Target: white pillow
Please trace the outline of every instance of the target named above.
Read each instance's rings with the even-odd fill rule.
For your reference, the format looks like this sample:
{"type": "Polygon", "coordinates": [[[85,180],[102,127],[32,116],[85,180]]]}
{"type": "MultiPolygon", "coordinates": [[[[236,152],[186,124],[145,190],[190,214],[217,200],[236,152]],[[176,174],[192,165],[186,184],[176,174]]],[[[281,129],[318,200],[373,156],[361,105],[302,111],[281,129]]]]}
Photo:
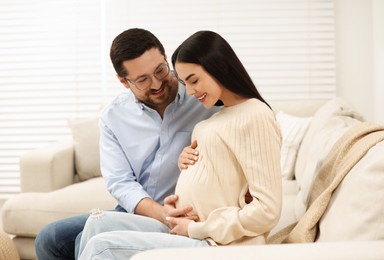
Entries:
{"type": "Polygon", "coordinates": [[[292,180],[294,176],[294,166],[296,161],[298,149],[311,121],[312,117],[298,117],[290,115],[281,111],[276,114],[277,123],[278,122],[281,129],[283,141],[281,151],[281,157],[280,161],[281,167],[282,178],[288,180],[292,180]]]}
{"type": "Polygon", "coordinates": [[[319,108],[315,114],[308,129],[306,134],[303,139],[298,152],[297,160],[295,164],[295,176],[299,189],[303,180],[303,177],[306,173],[306,164],[311,158],[309,151],[311,148],[317,132],[322,129],[327,122],[334,116],[342,116],[354,118],[360,121],[364,121],[364,119],[348,102],[341,98],[337,97],[329,101],[319,108]]]}
{"type": "Polygon", "coordinates": [[[98,116],[93,118],[83,119],[73,119],[68,121],[72,134],[74,143],[75,165],[76,172],[78,175],[80,181],[83,181],[92,178],[101,176],[100,166],[99,145],[99,135],[98,116]]]}
{"type": "Polygon", "coordinates": [[[304,170],[304,174],[302,178],[300,189],[296,198],[295,207],[295,212],[298,219],[303,216],[307,208],[309,196],[311,192],[313,184],[324,162],[332,148],[339,138],[352,126],[360,122],[353,118],[346,116],[335,116],[328,119],[328,121],[321,127],[317,131],[313,137],[311,144],[307,152],[307,159],[304,170]]]}

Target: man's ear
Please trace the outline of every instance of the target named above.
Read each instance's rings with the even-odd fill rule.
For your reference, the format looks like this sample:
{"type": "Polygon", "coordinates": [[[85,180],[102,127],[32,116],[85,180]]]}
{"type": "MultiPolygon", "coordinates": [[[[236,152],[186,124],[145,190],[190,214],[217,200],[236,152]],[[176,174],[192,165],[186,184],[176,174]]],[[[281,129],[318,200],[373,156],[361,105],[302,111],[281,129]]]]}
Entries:
{"type": "Polygon", "coordinates": [[[117,77],[120,82],[121,83],[125,86],[124,87],[129,89],[130,87],[128,83],[125,78],[120,76],[117,74],[116,75],[117,77]]]}

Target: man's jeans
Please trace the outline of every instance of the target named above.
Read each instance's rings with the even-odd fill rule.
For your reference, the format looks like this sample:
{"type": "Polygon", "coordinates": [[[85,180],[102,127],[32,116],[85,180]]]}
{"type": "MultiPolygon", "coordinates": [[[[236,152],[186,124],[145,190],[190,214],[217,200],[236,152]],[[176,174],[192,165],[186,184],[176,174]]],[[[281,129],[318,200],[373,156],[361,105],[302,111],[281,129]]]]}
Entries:
{"type": "MultiPolygon", "coordinates": [[[[36,238],[35,243],[35,247],[36,255],[39,260],[64,260],[75,259],[75,255],[77,255],[78,250],[82,232],[85,224],[90,214],[85,214],[56,221],[47,225],[41,230],[36,238]]],[[[122,207],[118,205],[114,211],[126,212],[122,207]]]]}
{"type": "Polygon", "coordinates": [[[168,226],[157,220],[147,217],[131,214],[124,214],[116,212],[99,212],[90,217],[87,221],[82,235],[79,253],[81,254],[79,260],[100,259],[130,259],[133,255],[143,251],[159,248],[174,248],[197,247],[210,247],[209,243],[205,240],[192,239],[188,237],[168,234],[170,230],[168,226]]]}
{"type": "MultiPolygon", "coordinates": [[[[56,221],[47,225],[41,230],[36,238],[35,243],[35,247],[36,255],[39,260],[50,260],[54,259],[61,260],[75,259],[75,244],[76,238],[82,231],[89,214],[84,214],[86,215],[82,215],[56,221]]],[[[78,241],[80,241],[80,235],[78,241]]]]}

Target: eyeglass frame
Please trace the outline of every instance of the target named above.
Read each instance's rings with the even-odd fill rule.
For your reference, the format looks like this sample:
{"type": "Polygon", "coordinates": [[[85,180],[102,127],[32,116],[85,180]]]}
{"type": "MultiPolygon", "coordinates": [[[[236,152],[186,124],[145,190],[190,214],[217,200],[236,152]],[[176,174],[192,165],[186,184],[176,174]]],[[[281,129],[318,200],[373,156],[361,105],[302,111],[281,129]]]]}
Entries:
{"type": "Polygon", "coordinates": [[[152,76],[158,80],[162,80],[168,76],[171,71],[171,70],[167,61],[166,62],[159,65],[152,74],[153,75],[144,75],[135,80],[135,82],[132,81],[125,77],[123,78],[125,79],[127,83],[129,83],[133,85],[139,90],[143,91],[149,89],[153,82],[152,76]],[[150,80],[147,87],[142,88],[138,86],[137,85],[137,81],[141,79],[142,77],[146,77],[150,80]],[[167,72],[162,78],[158,78],[158,76],[156,76],[157,71],[161,68],[164,68],[162,67],[167,68],[168,71],[167,72]]]}

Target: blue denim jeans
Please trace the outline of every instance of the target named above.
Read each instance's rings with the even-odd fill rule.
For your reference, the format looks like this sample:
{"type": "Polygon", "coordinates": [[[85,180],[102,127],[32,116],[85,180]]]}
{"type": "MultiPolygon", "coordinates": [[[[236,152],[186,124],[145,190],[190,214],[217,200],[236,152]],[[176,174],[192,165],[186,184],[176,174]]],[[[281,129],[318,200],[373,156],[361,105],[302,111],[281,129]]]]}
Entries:
{"type": "Polygon", "coordinates": [[[75,245],[76,237],[81,233],[83,229],[89,214],[77,216],[61,220],[56,221],[45,226],[39,233],[35,240],[35,247],[36,255],[39,260],[50,260],[55,259],[59,260],[70,259],[75,259],[75,245]]]}
{"type": "Polygon", "coordinates": [[[117,212],[103,212],[96,216],[92,216],[88,218],[81,238],[79,254],[80,253],[79,259],[83,260],[127,259],[140,252],[152,249],[161,248],[194,247],[210,247],[209,243],[205,240],[192,239],[188,237],[169,234],[169,228],[164,224],[154,219],[142,216],[131,214],[124,214],[117,212]]]}
{"type": "MultiPolygon", "coordinates": [[[[79,247],[81,235],[85,224],[90,214],[85,214],[56,221],[45,226],[39,233],[35,240],[35,249],[36,255],[39,260],[64,260],[75,259],[79,247]]],[[[126,212],[122,207],[118,205],[115,210],[116,211],[126,212]]]]}

